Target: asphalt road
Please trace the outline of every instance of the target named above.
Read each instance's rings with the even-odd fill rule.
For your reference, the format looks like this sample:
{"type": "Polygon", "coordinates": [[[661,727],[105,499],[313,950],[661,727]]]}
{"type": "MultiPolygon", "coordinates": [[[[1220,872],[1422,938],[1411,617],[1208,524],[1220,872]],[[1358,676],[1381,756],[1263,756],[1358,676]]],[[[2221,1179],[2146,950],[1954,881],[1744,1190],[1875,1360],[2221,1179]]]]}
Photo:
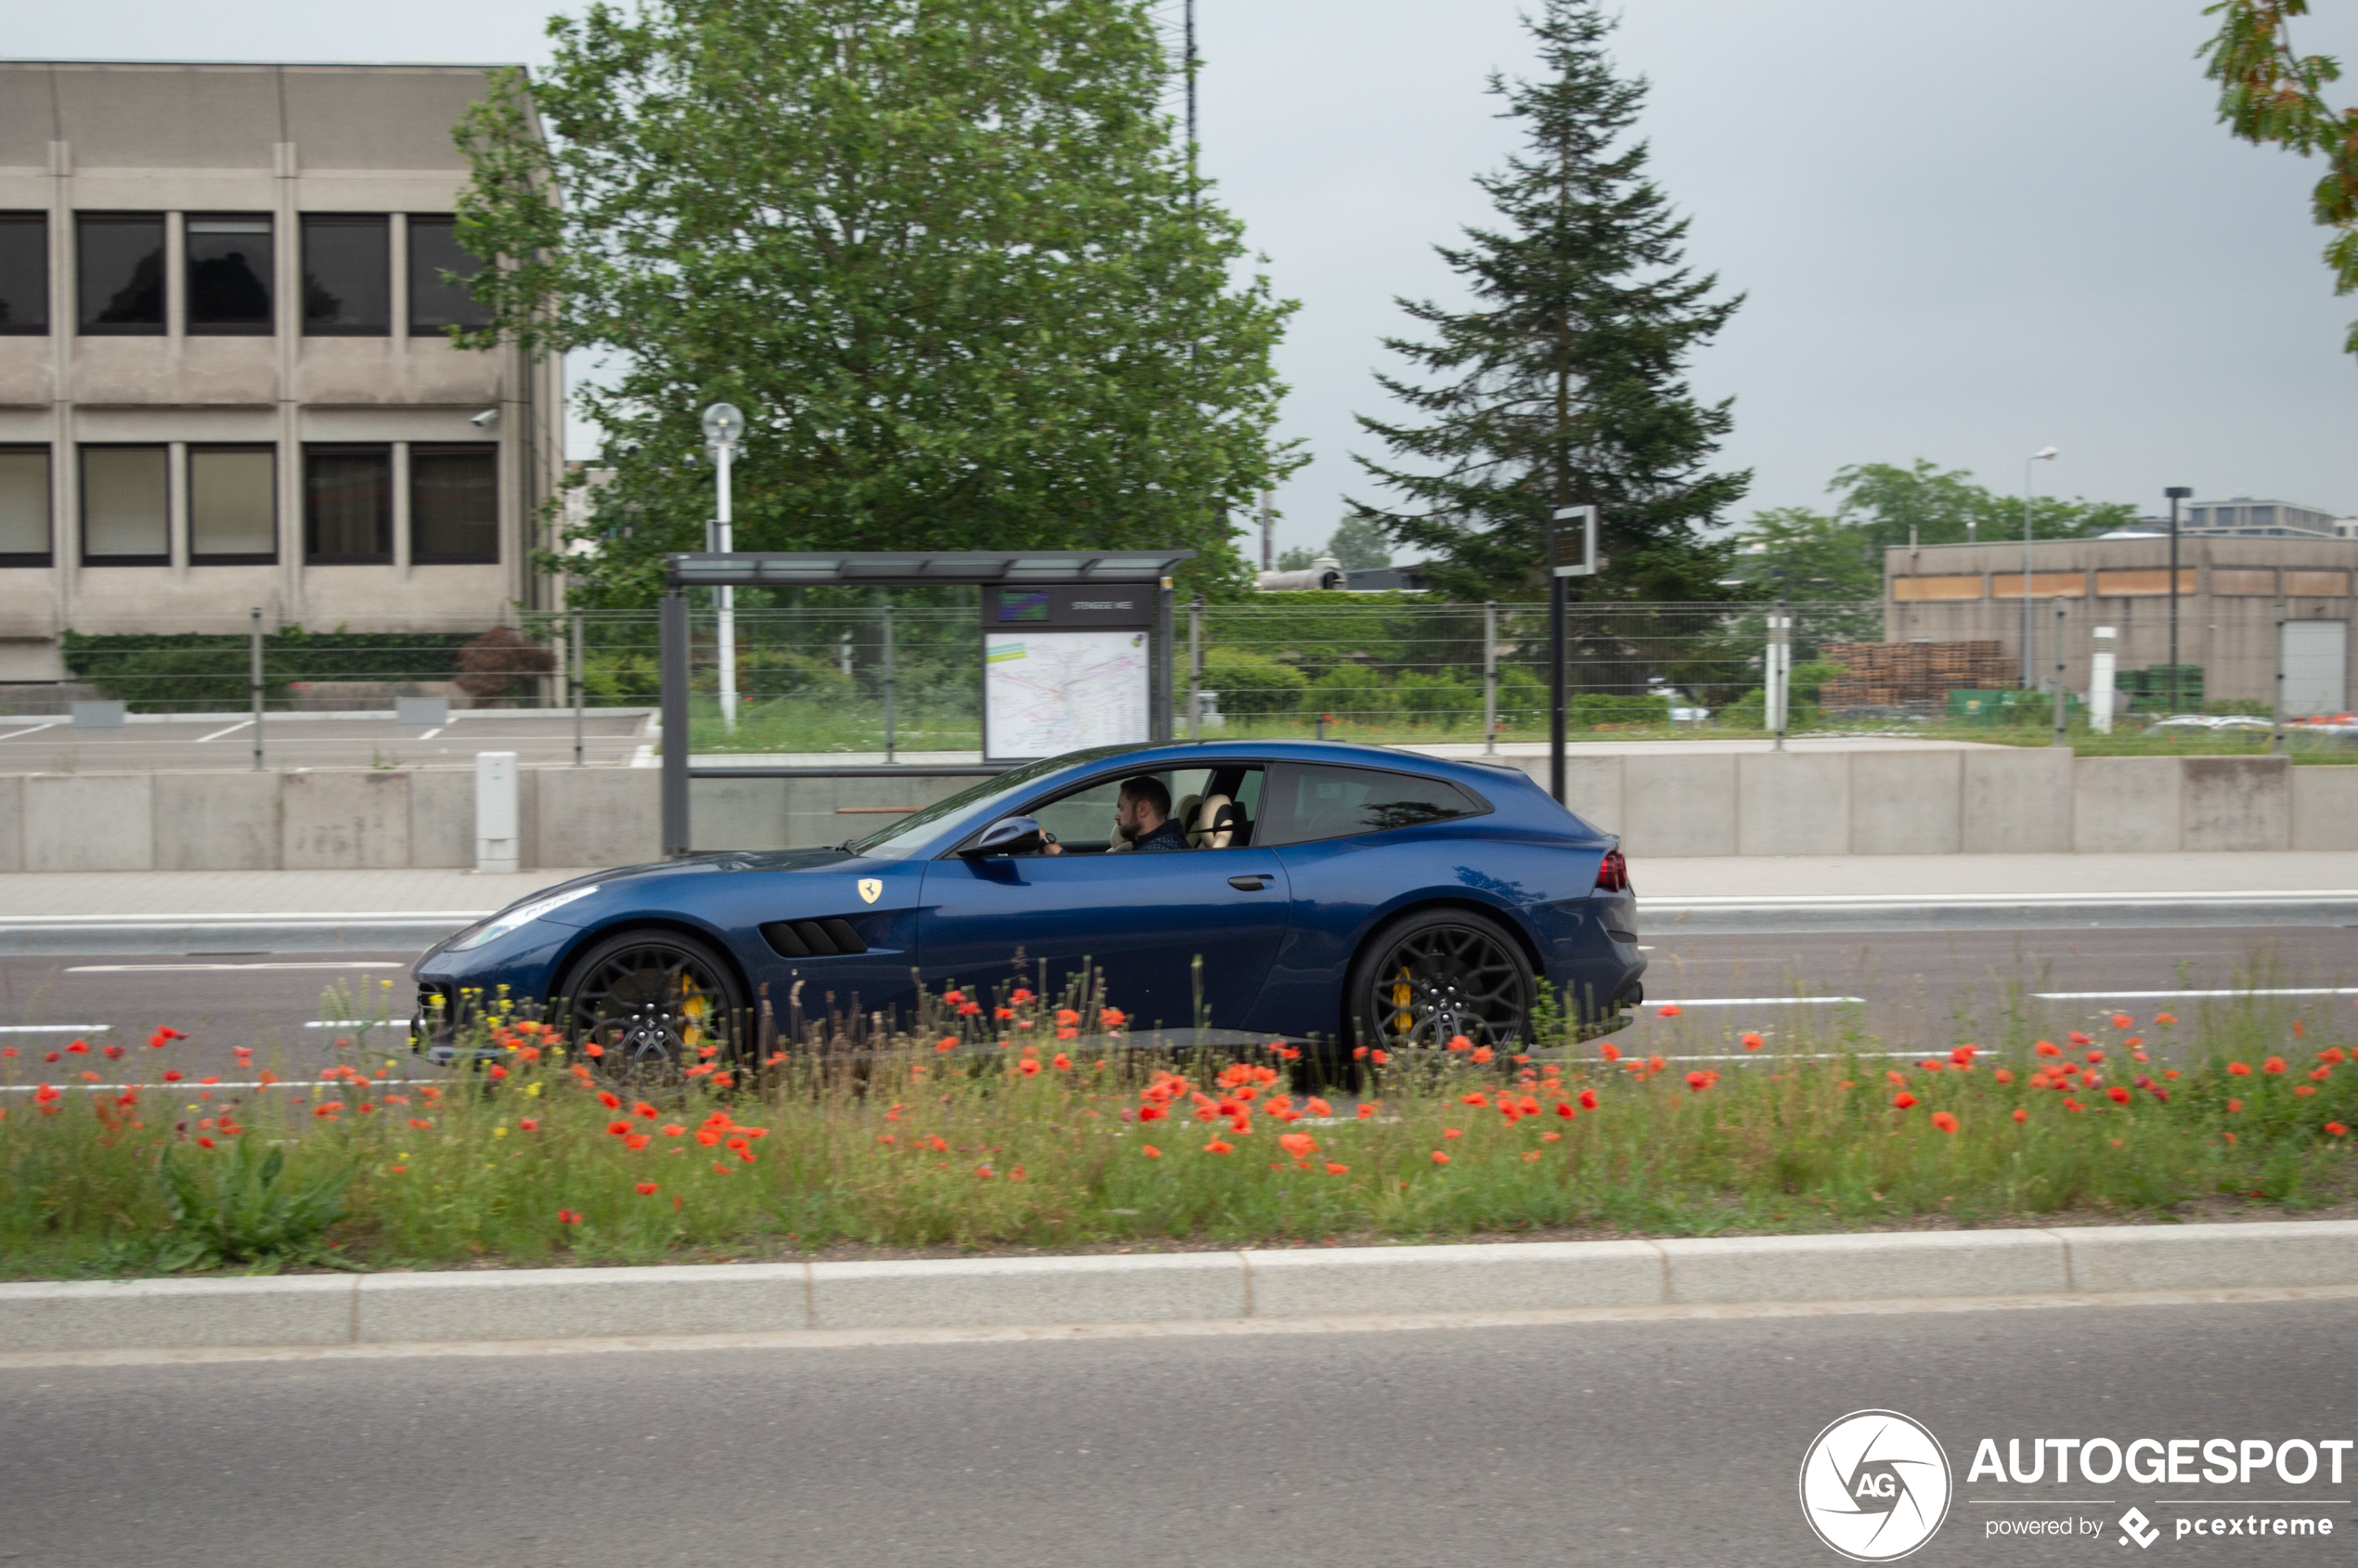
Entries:
{"type": "MultiPolygon", "coordinates": [[[[1771,1043],[1822,1047],[1854,1034],[1871,1047],[1913,1052],[1966,1039],[2001,1040],[2009,1007],[2047,1031],[2087,1026],[2120,1007],[2144,1022],[2164,1009],[2193,1021],[2205,1000],[2070,993],[2358,987],[2358,947],[2346,928],[2285,927],[2255,929],[1904,932],[1772,936],[1653,936],[1646,985],[1650,1000],[1682,1004],[1678,1018],[1649,1015],[1616,1038],[1623,1045],[1682,1056],[1730,1052],[1740,1032],[1758,1030],[1771,1043]]],[[[400,1059],[412,992],[407,970],[416,952],[389,951],[350,956],[259,953],[205,956],[0,957],[0,1046],[15,1045],[19,1056],[0,1063],[0,1082],[38,1078],[42,1056],[86,1030],[92,1043],[123,1043],[144,1070],[139,1043],[162,1024],[192,1036],[175,1055],[184,1071],[227,1073],[240,1044],[287,1077],[308,1076],[330,1061],[352,1062],[378,1043],[400,1059]],[[313,1027],[320,1021],[390,1017],[393,1028],[313,1027]]],[[[2348,1020],[2358,994],[2287,998],[2311,1019],[2348,1020]]],[[[85,1065],[112,1076],[115,1067],[101,1056],[85,1065]]]]}
{"type": "Polygon", "coordinates": [[[2358,1396],[2349,1301],[2078,1309],[1600,1322],[1526,1327],[721,1350],[0,1368],[0,1561],[64,1568],[237,1563],[255,1568],[458,1563],[515,1568],[653,1568],[656,1565],[1281,1565],[1285,1568],[1626,1563],[1704,1568],[1840,1564],[1807,1530],[1796,1485],[1807,1445],[1830,1421],[1866,1407],[1904,1411],[1940,1439],[1958,1499],[1914,1564],[2120,1564],[2147,1555],[2118,1544],[2113,1523],[2132,1503],[2163,1530],[2151,1558],[2218,1565],[2348,1562],[2358,1476],[2290,1487],[2263,1469],[2249,1485],[1999,1485],[1967,1477],[1980,1438],[2227,1436],[2272,1441],[2349,1436],[2358,1396]],[[2177,1519],[2226,1514],[2330,1518],[2334,1539],[2177,1540],[2177,1519]],[[1989,1537],[1990,1520],[2101,1522],[2073,1539],[1989,1537]]]}
{"type": "MultiPolygon", "coordinates": [[[[571,762],[574,721],[570,710],[459,710],[447,726],[424,730],[399,725],[392,718],[266,714],[264,729],[265,763],[271,768],[470,765],[479,750],[513,750],[525,764],[571,762]]],[[[236,770],[251,767],[253,737],[251,722],[216,715],[203,719],[141,720],[115,729],[76,729],[67,719],[46,717],[0,717],[0,773],[123,771],[236,770]]],[[[602,712],[584,716],[584,759],[593,764],[625,763],[652,740],[647,715],[602,712]]]]}

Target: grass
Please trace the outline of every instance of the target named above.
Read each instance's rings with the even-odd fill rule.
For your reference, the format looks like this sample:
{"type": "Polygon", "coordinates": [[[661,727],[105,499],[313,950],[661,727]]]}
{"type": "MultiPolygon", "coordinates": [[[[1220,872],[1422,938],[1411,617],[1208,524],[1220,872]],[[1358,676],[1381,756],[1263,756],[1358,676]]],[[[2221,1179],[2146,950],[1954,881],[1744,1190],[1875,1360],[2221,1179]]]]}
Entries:
{"type": "Polygon", "coordinates": [[[1501,1058],[1472,1050],[1350,1065],[1353,1095],[1307,1082],[1308,1061],[1279,1047],[1183,1061],[1136,1047],[1109,1015],[1005,992],[985,1006],[956,992],[929,1000],[913,1031],[885,1037],[834,1020],[734,1070],[709,1061],[661,1094],[605,1088],[592,1059],[525,1019],[486,1030],[496,1063],[406,1082],[382,1052],[304,1086],[169,1079],[177,1041],[161,1033],[138,1053],[144,1085],[92,1085],[86,1051],[38,1062],[9,1047],[0,1069],[32,1069],[48,1086],[0,1098],[0,1274],[28,1278],[318,1263],[373,1268],[715,1260],[837,1250],[1151,1247],[1551,1233],[1674,1235],[2003,1223],[2053,1214],[2162,1220],[2226,1202],[2287,1212],[2343,1201],[2354,1191],[2347,1125],[2358,1120],[2358,1064],[2338,1026],[2271,998],[2046,1038],[2010,1002],[1990,1032],[1894,1060],[1850,1018],[1778,1037],[1669,1018],[1679,1045],[1725,1059],[1672,1063],[1600,1043],[1501,1058]]]}

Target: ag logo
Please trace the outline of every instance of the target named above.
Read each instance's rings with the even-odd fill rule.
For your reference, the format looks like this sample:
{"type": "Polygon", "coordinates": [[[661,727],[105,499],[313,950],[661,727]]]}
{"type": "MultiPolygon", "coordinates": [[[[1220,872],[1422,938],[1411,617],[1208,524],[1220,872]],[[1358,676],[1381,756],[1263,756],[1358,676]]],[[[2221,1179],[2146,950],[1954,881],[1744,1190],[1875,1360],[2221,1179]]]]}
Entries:
{"type": "Polygon", "coordinates": [[[1884,1562],[1905,1557],[1929,1540],[1944,1521],[1951,1497],[1952,1480],[1945,1454],[1930,1432],[1911,1419],[1895,1411],[1865,1410],[1844,1417],[1824,1429],[1807,1448],[1800,1474],[1800,1496],[1805,1516],[1821,1541],[1838,1554],[1860,1562],[1884,1562]]]}
{"type": "Polygon", "coordinates": [[[880,896],[883,885],[879,878],[861,878],[857,884],[858,892],[865,903],[874,904],[880,896]]]}

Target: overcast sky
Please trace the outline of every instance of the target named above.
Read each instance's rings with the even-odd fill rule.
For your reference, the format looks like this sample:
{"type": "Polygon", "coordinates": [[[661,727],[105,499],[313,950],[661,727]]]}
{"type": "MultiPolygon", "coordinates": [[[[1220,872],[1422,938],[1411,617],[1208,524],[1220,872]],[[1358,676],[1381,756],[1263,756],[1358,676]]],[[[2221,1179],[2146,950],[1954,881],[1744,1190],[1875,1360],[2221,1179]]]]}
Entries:
{"type": "MultiPolygon", "coordinates": [[[[2334,298],[2305,199],[2320,164],[2228,139],[2192,54],[2208,31],[2200,0],[1627,0],[1615,56],[1653,85],[1643,123],[1660,184],[1693,223],[1690,257],[1749,302],[1693,370],[1701,393],[1737,399],[1726,465],[1756,470],[1753,506],[1815,504],[1838,466],[1928,458],[2013,493],[2028,452],[2052,443],[2063,455],[2039,471],[2042,489],[2158,508],[2164,485],[2287,499],[2358,516],[2358,364],[2338,349],[2358,298],[2334,298]]],[[[1279,357],[1291,388],[1282,425],[1314,458],[1280,493],[1279,546],[1323,541],[1347,491],[1370,495],[1348,454],[1367,447],[1351,416],[1378,408],[1379,337],[1405,327],[1394,296],[1453,297],[1453,281],[1432,250],[1483,214],[1470,175],[1498,163],[1512,140],[1483,83],[1532,58],[1514,0],[1199,0],[1204,166],[1263,253],[1277,290],[1303,305],[1279,357]]],[[[19,58],[544,60],[546,0],[409,0],[397,6],[320,6],[316,0],[219,0],[207,6],[113,0],[105,6],[27,7],[11,19],[6,46],[19,58]]],[[[2296,40],[2358,71],[2358,4],[2326,4],[2296,40]]]]}

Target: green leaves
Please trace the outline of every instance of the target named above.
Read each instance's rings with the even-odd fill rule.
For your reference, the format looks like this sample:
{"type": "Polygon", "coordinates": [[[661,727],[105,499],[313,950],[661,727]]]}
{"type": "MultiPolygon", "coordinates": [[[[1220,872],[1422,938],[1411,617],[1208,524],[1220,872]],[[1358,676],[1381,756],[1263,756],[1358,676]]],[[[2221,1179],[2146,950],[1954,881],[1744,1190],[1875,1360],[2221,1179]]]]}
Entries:
{"type": "Polygon", "coordinates": [[[1142,0],[661,0],[628,16],[601,6],[555,25],[556,61],[527,104],[518,77],[460,127],[475,178],[460,209],[464,240],[499,263],[477,288],[498,314],[483,339],[606,351],[617,371],[580,395],[584,411],[606,429],[613,482],[594,488],[583,538],[595,599],[619,604],[649,597],[662,552],[698,546],[714,488],[695,420],[719,396],[744,407],[750,424],[735,467],[736,541],[747,549],[1194,547],[1198,584],[1244,581],[1227,518],[1285,466],[1269,441],[1279,391],[1268,356],[1290,305],[1230,274],[1245,258],[1238,225],[1197,187],[1157,105],[1167,65],[1142,0]],[[533,136],[537,111],[556,139],[548,150],[533,136]]]}
{"type": "MultiPolygon", "coordinates": [[[[2337,293],[2358,292],[2358,109],[2336,110],[2326,101],[2323,89],[2340,79],[2340,66],[2332,57],[2295,55],[2289,38],[2289,19],[2309,14],[2308,0],[2219,0],[2204,12],[2221,18],[2221,30],[2198,53],[2208,58],[2206,76],[2221,84],[2219,117],[2237,137],[2258,144],[2274,142],[2301,154],[2326,157],[2329,168],[2312,194],[2314,222],[2340,231],[2326,249],[2325,258],[2335,274],[2337,293]]],[[[2358,322],[2353,324],[2344,346],[2358,355],[2358,322]]]]}
{"type": "Polygon", "coordinates": [[[1592,0],[1549,0],[1530,22],[1547,74],[1537,81],[1491,84],[1525,133],[1524,149],[1478,183],[1492,201],[1499,221],[1440,253],[1475,296],[1472,308],[1454,313],[1429,303],[1400,302],[1430,337],[1386,341],[1420,376],[1377,379],[1416,421],[1359,420],[1392,450],[1392,461],[1361,465],[1406,502],[1395,509],[1360,508],[1395,540],[1433,552],[1427,575],[1444,590],[1464,598],[1525,599],[1546,585],[1541,561],[1548,516],[1560,506],[1600,505],[1606,571],[1570,585],[1578,597],[1662,601],[1720,599],[1726,550],[1700,531],[1743,495],[1750,474],[1706,469],[1732,421],[1730,403],[1699,404],[1682,378],[1686,356],[1719,331],[1742,300],[1715,298],[1718,281],[1680,266],[1686,226],[1645,174],[1646,146],[1624,141],[1639,112],[1645,84],[1615,76],[1603,43],[1612,27],[1592,0]]]}
{"type": "Polygon", "coordinates": [[[350,1267],[325,1247],[325,1234],[343,1214],[343,1198],[357,1165],[352,1160],[304,1185],[286,1184],[286,1151],[276,1144],[257,1159],[253,1136],[240,1137],[230,1148],[185,1162],[181,1149],[166,1148],[157,1168],[172,1220],[172,1231],[155,1240],[154,1265],[167,1272],[245,1263],[253,1273],[270,1273],[291,1263],[350,1267]]]}

